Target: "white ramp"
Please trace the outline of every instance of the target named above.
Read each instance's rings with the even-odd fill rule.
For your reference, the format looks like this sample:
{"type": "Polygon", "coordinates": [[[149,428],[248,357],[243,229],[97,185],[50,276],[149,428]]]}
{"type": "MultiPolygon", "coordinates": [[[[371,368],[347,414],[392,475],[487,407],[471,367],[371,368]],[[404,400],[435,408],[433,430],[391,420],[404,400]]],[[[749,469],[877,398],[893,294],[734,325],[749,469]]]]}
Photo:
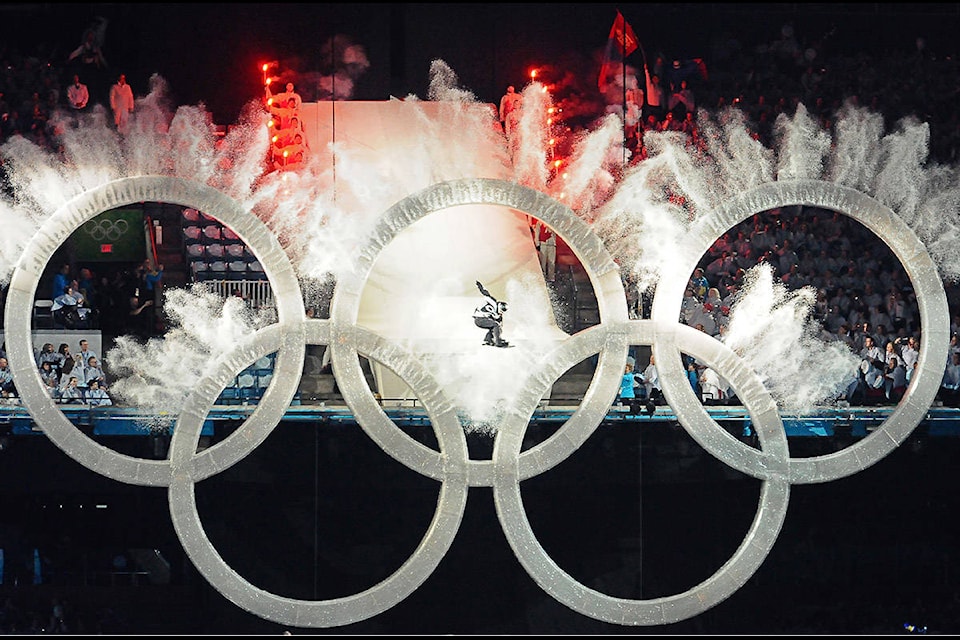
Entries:
{"type": "MultiPolygon", "coordinates": [[[[429,215],[401,232],[379,255],[362,296],[358,324],[402,344],[419,355],[457,403],[474,415],[500,401],[508,401],[532,362],[566,334],[557,326],[525,212],[494,205],[463,205],[429,215]],[[486,331],[474,325],[471,313],[482,298],[475,284],[479,279],[496,298],[507,301],[510,307],[504,322],[504,337],[517,347],[501,349],[481,345],[486,331]]],[[[370,179],[403,181],[418,186],[422,180],[424,146],[437,136],[463,137],[462,116],[451,110],[465,105],[393,100],[384,102],[340,102],[304,103],[302,112],[312,154],[329,154],[330,142],[375,159],[381,174],[370,179]]],[[[475,136],[470,139],[473,158],[453,158],[449,161],[473,166],[473,174],[458,177],[508,178],[506,140],[501,136],[475,136]]],[[[384,404],[416,398],[407,384],[379,363],[371,363],[384,404]]],[[[493,105],[468,105],[481,121],[489,110],[491,127],[495,125],[493,105]]]]}

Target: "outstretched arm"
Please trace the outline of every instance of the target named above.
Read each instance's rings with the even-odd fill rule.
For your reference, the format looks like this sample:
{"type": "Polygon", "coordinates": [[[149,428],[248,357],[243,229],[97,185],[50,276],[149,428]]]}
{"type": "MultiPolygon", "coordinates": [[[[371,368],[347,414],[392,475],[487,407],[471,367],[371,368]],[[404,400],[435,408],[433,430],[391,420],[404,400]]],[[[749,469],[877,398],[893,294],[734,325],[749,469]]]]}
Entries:
{"type": "Polygon", "coordinates": [[[476,281],[476,284],[479,290],[483,296],[491,298],[495,300],[495,299],[485,287],[478,281],[476,281]]]}

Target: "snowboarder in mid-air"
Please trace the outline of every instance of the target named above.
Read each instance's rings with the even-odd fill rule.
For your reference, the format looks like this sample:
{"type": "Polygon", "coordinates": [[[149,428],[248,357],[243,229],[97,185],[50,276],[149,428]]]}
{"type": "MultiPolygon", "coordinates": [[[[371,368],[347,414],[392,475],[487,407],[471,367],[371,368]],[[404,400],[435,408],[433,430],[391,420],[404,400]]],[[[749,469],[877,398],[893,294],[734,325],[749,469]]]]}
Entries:
{"type": "Polygon", "coordinates": [[[502,330],[503,315],[507,310],[507,302],[496,300],[478,280],[476,284],[480,292],[484,297],[484,301],[476,307],[473,316],[476,325],[487,330],[483,344],[498,347],[508,347],[509,343],[501,338],[502,330]]]}

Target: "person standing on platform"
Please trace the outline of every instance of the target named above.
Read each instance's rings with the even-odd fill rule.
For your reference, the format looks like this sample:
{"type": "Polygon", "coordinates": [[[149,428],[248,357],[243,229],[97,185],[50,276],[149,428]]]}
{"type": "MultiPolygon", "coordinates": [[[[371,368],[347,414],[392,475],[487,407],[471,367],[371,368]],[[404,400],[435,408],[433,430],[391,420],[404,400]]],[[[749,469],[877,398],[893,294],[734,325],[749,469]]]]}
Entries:
{"type": "Polygon", "coordinates": [[[54,277],[51,292],[51,299],[55,299],[63,294],[72,280],[70,276],[70,264],[64,263],[61,267],[58,273],[54,277]]]}
{"type": "Polygon", "coordinates": [[[535,237],[535,244],[539,253],[539,259],[541,268],[548,282],[555,282],[556,259],[557,253],[556,240],[556,236],[553,230],[543,222],[538,220],[535,225],[534,233],[535,237]]]}
{"type": "Polygon", "coordinates": [[[129,127],[129,118],[134,109],[135,104],[131,86],[127,84],[125,74],[120,73],[117,82],[111,87],[109,95],[109,103],[114,115],[114,122],[118,132],[122,134],[127,134],[129,127]]]}
{"type": "Polygon", "coordinates": [[[163,304],[163,283],[164,265],[160,264],[155,264],[150,260],[146,260],[143,266],[143,273],[142,277],[145,300],[153,300],[153,304],[145,310],[146,317],[150,319],[144,321],[154,329],[158,329],[158,309],[161,309],[163,304]]]}
{"type": "Polygon", "coordinates": [[[622,379],[618,396],[618,401],[622,404],[628,406],[630,415],[639,413],[639,403],[636,392],[636,389],[640,384],[642,377],[635,373],[633,363],[627,361],[622,379]]]}
{"type": "Polygon", "coordinates": [[[653,116],[655,122],[660,123],[664,118],[666,112],[667,100],[660,76],[655,72],[652,75],[646,63],[644,66],[646,89],[645,93],[646,103],[646,108],[643,113],[647,116],[653,116]]]}
{"type": "Polygon", "coordinates": [[[74,74],[73,81],[67,89],[67,97],[71,108],[77,111],[82,111],[87,107],[89,100],[89,90],[86,84],[81,82],[78,74],[74,74]]]}
{"type": "Polygon", "coordinates": [[[267,84],[265,87],[266,96],[269,103],[273,105],[279,105],[298,110],[302,107],[302,98],[295,90],[294,82],[287,82],[285,86],[285,91],[274,95],[271,90],[271,85],[267,84]],[[291,98],[293,102],[290,102],[291,98]]]}
{"type": "Polygon", "coordinates": [[[642,375],[646,389],[646,394],[648,405],[648,411],[650,405],[654,405],[660,402],[662,398],[662,393],[654,355],[650,354],[649,362],[642,375]]]}
{"type": "Polygon", "coordinates": [[[519,107],[522,100],[522,95],[517,93],[514,86],[509,85],[506,92],[501,98],[499,110],[499,117],[504,131],[508,139],[510,139],[519,114],[519,107]]]}

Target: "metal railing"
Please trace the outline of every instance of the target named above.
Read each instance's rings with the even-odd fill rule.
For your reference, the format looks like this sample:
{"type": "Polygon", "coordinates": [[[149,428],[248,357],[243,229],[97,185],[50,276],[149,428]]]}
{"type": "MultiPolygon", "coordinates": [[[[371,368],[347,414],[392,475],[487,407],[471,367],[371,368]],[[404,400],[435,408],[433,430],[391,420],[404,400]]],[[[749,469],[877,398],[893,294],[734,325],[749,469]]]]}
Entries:
{"type": "Polygon", "coordinates": [[[239,295],[246,300],[252,309],[275,308],[275,300],[268,280],[203,280],[202,283],[209,288],[212,292],[224,297],[239,295]]]}

